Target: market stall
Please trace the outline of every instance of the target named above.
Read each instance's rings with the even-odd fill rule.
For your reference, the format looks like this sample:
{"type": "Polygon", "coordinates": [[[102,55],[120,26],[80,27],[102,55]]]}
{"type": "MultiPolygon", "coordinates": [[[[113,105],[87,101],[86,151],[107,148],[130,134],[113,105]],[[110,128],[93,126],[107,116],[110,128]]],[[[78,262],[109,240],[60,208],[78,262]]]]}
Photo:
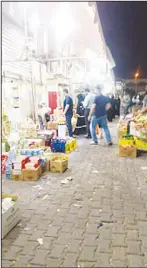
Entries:
{"type": "Polygon", "coordinates": [[[125,117],[121,120],[120,121],[118,127],[119,150],[119,156],[133,157],[137,157],[138,153],[142,151],[147,152],[147,112],[142,113],[139,109],[137,112],[133,112],[125,117]]]}

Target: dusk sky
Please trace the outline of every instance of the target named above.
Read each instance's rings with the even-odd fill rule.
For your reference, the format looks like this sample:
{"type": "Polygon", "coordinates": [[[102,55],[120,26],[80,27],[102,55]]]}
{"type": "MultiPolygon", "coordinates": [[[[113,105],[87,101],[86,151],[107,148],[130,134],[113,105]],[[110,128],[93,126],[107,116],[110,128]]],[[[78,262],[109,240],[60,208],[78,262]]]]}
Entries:
{"type": "Polygon", "coordinates": [[[132,2],[97,2],[100,17],[106,42],[110,49],[116,64],[116,68],[114,69],[116,77],[125,78],[132,78],[134,73],[139,68],[142,77],[147,78],[147,2],[132,2]]]}

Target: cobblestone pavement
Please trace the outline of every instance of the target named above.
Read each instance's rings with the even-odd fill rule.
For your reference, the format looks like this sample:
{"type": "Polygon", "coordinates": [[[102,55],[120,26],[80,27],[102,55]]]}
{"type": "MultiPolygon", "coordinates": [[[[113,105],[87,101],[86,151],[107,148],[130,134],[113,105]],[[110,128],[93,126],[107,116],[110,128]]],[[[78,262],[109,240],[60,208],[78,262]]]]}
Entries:
{"type": "MultiPolygon", "coordinates": [[[[101,144],[96,147],[91,147],[88,142],[83,139],[79,139],[78,144],[78,149],[69,155],[69,170],[62,175],[49,173],[36,182],[16,182],[3,180],[3,192],[18,194],[20,198],[22,213],[22,217],[21,224],[17,225],[5,238],[2,242],[2,267],[107,267],[147,267],[147,184],[145,180],[147,177],[147,171],[140,168],[147,165],[147,155],[143,155],[137,159],[118,158],[117,154],[117,144],[110,148],[101,144]],[[72,175],[73,180],[64,185],[61,184],[61,179],[72,175]],[[36,239],[43,238],[43,245],[40,245],[36,239]],[[40,185],[40,189],[33,186],[40,185]]],[[[115,141],[116,124],[112,124],[111,129],[115,141]]]]}

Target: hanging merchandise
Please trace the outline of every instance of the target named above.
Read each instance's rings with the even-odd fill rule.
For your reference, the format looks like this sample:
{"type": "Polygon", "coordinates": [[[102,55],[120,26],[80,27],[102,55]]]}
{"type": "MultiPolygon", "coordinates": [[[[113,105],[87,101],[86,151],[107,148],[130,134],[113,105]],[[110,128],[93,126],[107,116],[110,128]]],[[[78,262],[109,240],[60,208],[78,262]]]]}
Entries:
{"type": "Polygon", "coordinates": [[[20,106],[20,101],[19,97],[13,97],[13,108],[19,108],[20,106]]]}

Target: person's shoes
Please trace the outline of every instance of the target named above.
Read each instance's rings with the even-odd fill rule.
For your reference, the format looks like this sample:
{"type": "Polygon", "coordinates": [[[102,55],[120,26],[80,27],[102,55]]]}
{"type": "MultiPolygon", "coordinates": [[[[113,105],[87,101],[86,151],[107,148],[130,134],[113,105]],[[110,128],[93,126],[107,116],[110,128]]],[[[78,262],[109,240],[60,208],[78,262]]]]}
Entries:
{"type": "Polygon", "coordinates": [[[93,141],[89,143],[91,144],[89,145],[98,145],[98,143],[93,141]]]}
{"type": "Polygon", "coordinates": [[[111,142],[107,144],[109,145],[107,146],[112,146],[114,144],[111,142]]]}
{"type": "Polygon", "coordinates": [[[85,135],[84,138],[89,139],[91,139],[91,136],[85,135]]]}

